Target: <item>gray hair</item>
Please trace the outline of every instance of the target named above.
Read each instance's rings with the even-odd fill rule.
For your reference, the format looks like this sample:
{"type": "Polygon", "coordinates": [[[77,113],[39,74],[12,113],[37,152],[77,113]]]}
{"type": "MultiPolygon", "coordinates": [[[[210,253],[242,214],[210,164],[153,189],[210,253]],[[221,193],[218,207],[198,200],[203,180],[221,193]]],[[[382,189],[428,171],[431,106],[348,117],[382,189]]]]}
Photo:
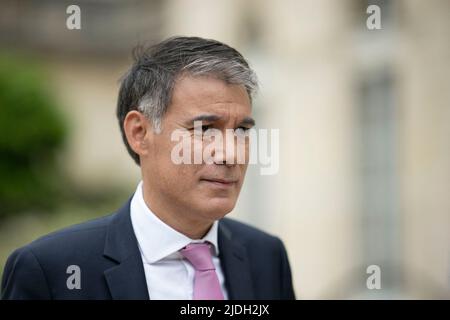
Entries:
{"type": "Polygon", "coordinates": [[[194,76],[211,76],[221,80],[228,84],[244,85],[251,101],[258,87],[258,83],[256,75],[242,55],[232,47],[218,41],[196,37],[173,37],[147,48],[138,45],[133,51],[134,63],[121,80],[117,106],[117,116],[123,140],[129,153],[136,163],[140,165],[139,155],[132,150],[126,138],[123,126],[124,120],[128,112],[135,110],[142,112],[152,122],[155,132],[160,133],[162,119],[171,101],[174,84],[177,78],[183,74],[194,76]]]}

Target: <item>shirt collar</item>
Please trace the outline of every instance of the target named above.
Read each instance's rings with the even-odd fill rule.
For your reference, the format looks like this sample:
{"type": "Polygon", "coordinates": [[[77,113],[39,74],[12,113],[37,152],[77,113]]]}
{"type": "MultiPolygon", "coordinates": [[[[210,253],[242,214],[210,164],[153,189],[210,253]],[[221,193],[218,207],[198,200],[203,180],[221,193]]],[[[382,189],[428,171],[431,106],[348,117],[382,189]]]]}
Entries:
{"type": "Polygon", "coordinates": [[[142,254],[147,263],[154,263],[166,257],[182,258],[178,251],[190,243],[207,242],[212,243],[212,254],[218,256],[219,252],[218,243],[218,221],[215,221],[210,229],[202,239],[196,240],[190,238],[172,228],[157,217],[150,209],[145,202],[143,197],[142,180],[138,185],[135,193],[131,201],[130,207],[130,211],[133,228],[142,254]]]}

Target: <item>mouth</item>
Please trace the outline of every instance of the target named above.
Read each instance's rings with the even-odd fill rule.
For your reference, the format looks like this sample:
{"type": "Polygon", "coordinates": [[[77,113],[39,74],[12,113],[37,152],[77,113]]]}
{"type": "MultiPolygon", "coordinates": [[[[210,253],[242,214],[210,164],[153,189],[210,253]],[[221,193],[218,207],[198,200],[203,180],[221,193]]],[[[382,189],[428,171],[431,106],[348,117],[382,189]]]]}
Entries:
{"type": "Polygon", "coordinates": [[[217,187],[224,188],[228,188],[234,186],[238,181],[239,180],[231,179],[219,179],[215,178],[207,179],[201,179],[201,181],[203,181],[217,187]]]}

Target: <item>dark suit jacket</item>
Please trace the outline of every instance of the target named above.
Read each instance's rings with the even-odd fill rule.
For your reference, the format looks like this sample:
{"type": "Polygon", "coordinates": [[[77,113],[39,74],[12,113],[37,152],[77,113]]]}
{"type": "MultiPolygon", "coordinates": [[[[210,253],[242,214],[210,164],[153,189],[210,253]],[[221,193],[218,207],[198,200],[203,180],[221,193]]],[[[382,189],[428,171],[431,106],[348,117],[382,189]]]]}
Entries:
{"type": "MultiPolygon", "coordinates": [[[[130,199],[119,211],[111,215],[64,229],[43,237],[13,252],[5,265],[1,286],[3,299],[149,299],[142,260],[130,219],[130,199]],[[67,279],[72,275],[66,271],[69,265],[80,266],[81,288],[68,289],[67,279]]],[[[280,240],[254,228],[227,218],[219,221],[218,236],[220,251],[219,256],[225,277],[225,283],[230,299],[295,299],[291,278],[291,273],[285,248],[280,240]]]]}

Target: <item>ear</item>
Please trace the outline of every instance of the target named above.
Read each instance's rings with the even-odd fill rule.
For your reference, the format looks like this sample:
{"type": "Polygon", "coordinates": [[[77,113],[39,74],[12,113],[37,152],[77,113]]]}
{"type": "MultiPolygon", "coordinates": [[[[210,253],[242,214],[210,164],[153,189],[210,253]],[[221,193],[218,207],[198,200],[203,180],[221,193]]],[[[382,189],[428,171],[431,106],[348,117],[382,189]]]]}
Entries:
{"type": "Polygon", "coordinates": [[[149,141],[153,132],[151,127],[150,122],[143,114],[135,110],[128,112],[124,120],[124,125],[123,123],[124,130],[128,143],[133,151],[139,155],[139,156],[144,157],[149,153],[149,141]]]}

